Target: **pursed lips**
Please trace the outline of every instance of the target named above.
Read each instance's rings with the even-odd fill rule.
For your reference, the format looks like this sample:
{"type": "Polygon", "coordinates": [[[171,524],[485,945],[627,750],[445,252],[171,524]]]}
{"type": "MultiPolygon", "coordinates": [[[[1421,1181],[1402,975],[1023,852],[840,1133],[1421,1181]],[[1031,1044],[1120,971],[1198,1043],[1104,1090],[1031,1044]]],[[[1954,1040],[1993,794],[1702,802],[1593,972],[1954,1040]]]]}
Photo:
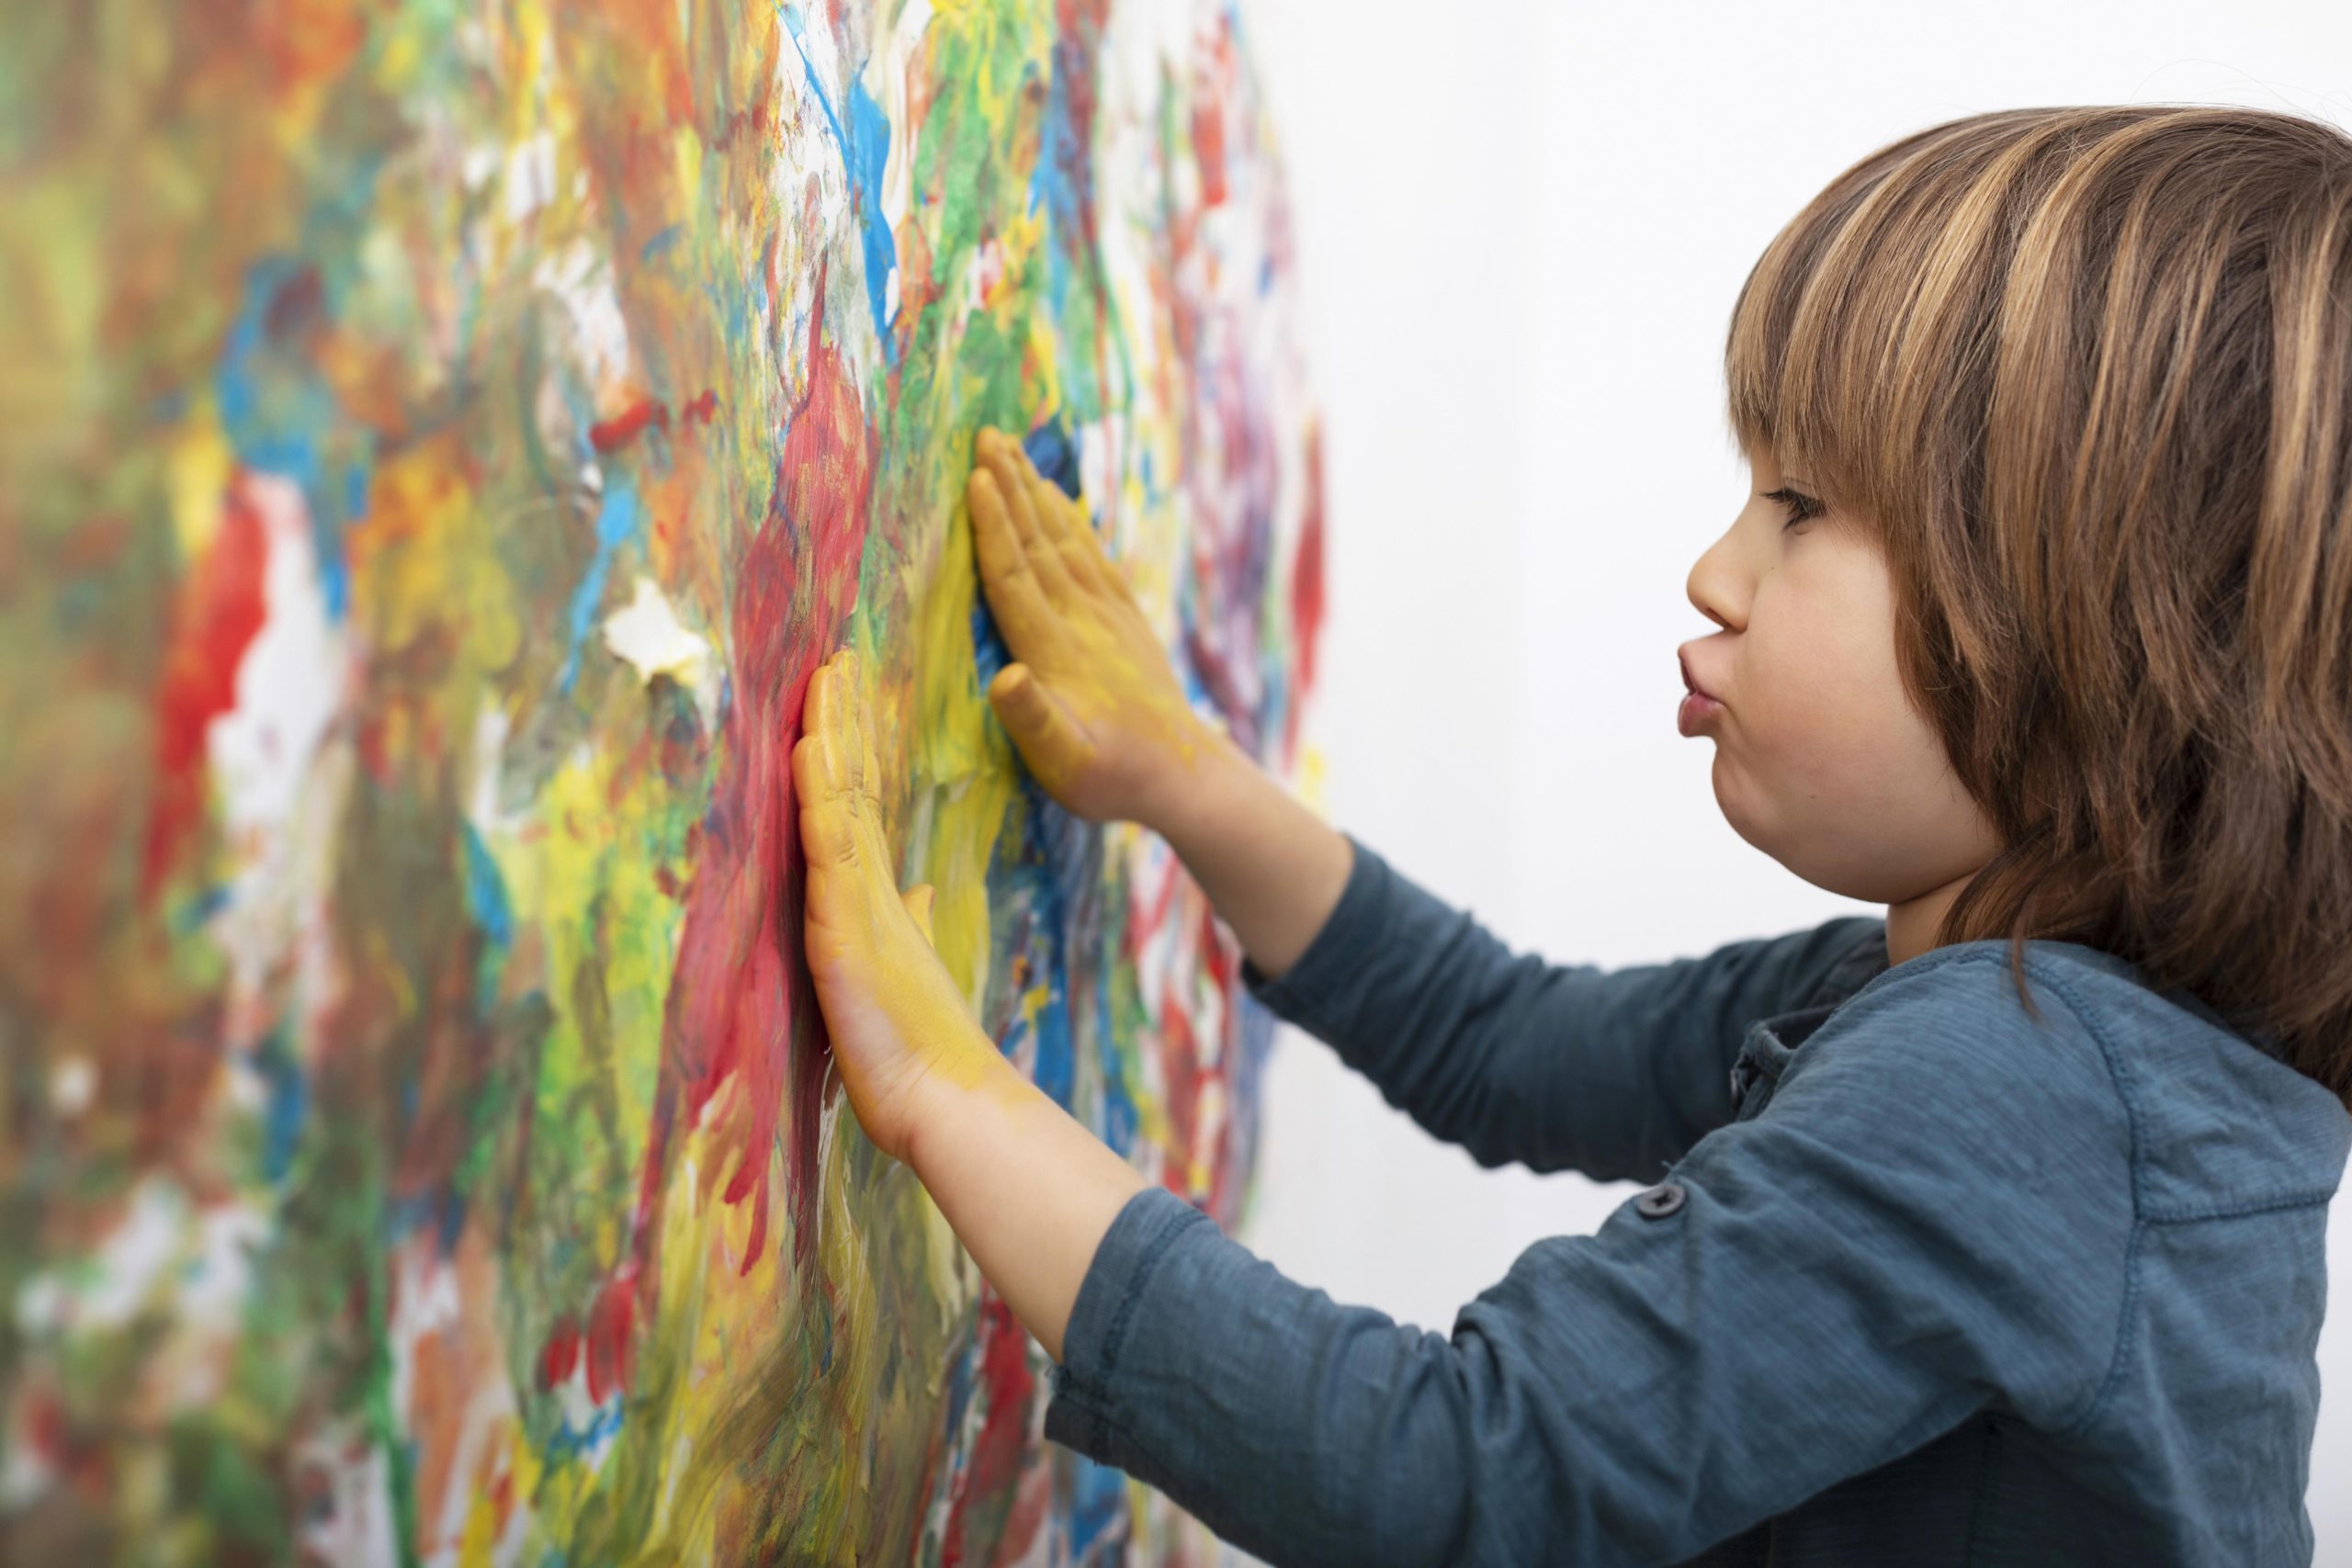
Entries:
{"type": "Polygon", "coordinates": [[[1719,698],[1698,683],[1690,668],[1687,652],[1678,649],[1678,660],[1687,694],[1678,708],[1677,722],[1678,732],[1687,737],[1698,733],[1705,723],[1727,706],[1719,698]]]}
{"type": "Polygon", "coordinates": [[[1683,682],[1688,693],[1704,697],[1721,705],[1721,698],[1699,684],[1691,672],[1688,659],[1687,652],[1678,650],[1678,660],[1683,682]]]}

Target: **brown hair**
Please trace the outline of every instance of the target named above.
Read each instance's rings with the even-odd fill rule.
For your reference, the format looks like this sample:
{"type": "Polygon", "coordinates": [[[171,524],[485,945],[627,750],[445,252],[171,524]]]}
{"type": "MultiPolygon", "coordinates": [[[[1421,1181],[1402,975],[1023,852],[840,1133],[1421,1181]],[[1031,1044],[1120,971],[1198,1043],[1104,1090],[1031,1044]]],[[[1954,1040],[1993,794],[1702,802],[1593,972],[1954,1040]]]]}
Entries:
{"type": "Polygon", "coordinates": [[[2016,109],[1954,119],[1898,140],[1842,173],[1771,241],[1741,290],[1725,348],[1732,433],[1812,479],[1832,510],[1865,515],[1886,551],[1898,601],[1897,658],[1906,686],[2006,846],[1948,911],[1939,943],[2007,936],[2019,994],[2028,938],[2077,941],[2131,960],[2158,990],[2183,990],[2352,1103],[2352,138],[2324,122],[2229,107],[2121,106],[2016,109]]]}

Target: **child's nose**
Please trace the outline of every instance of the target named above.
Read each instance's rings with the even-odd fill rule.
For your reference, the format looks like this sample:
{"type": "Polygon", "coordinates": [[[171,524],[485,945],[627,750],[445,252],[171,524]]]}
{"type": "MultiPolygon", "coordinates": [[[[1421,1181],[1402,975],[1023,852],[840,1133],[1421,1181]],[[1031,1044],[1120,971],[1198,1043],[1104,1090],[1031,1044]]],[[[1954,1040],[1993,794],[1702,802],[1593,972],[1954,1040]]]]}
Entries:
{"type": "Polygon", "coordinates": [[[1732,547],[1732,535],[1727,532],[1695,561],[1686,580],[1686,594],[1692,606],[1706,618],[1727,630],[1739,630],[1744,620],[1747,593],[1746,582],[1732,547]]]}

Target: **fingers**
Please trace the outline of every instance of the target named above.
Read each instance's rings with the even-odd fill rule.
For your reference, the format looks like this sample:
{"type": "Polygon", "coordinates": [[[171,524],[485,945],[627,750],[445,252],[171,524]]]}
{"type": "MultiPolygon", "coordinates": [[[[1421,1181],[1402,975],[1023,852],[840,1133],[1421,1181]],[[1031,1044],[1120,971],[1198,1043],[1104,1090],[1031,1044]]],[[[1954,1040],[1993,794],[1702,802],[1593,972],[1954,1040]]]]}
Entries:
{"type": "Polygon", "coordinates": [[[878,762],[871,727],[860,727],[859,742],[854,764],[856,797],[861,803],[873,805],[876,809],[870,814],[878,829],[880,819],[878,791],[882,775],[878,762]]]}
{"type": "Polygon", "coordinates": [[[1100,593],[1114,591],[1109,562],[1098,536],[1080,506],[1057,483],[1041,474],[1023,448],[1017,448],[1024,479],[1043,536],[1050,543],[1074,582],[1100,593]]]}
{"type": "Polygon", "coordinates": [[[810,679],[804,716],[806,732],[794,748],[790,761],[799,796],[799,830],[808,866],[811,918],[863,922],[861,929],[875,932],[888,919],[893,894],[927,944],[935,948],[933,921],[934,888],[927,883],[899,892],[894,863],[876,793],[882,776],[856,681],[857,655],[845,649],[821,665],[810,679]]]}
{"type": "Polygon", "coordinates": [[[791,767],[800,799],[804,844],[813,863],[846,864],[871,858],[876,865],[886,864],[876,793],[880,776],[856,679],[858,661],[854,650],[844,649],[819,667],[810,678],[803,715],[804,734],[792,750],[791,767]]]}
{"type": "Polygon", "coordinates": [[[1054,545],[1073,580],[1083,586],[1118,597],[1132,597],[1122,570],[1112,558],[1100,534],[1092,525],[1085,508],[1037,468],[1023,446],[1011,442],[1012,450],[1018,458],[1043,535],[1054,545]]]}
{"type": "Polygon", "coordinates": [[[1087,759],[1092,745],[1085,732],[1057,697],[1042,684],[1025,664],[1012,663],[1001,670],[989,684],[988,698],[1035,775],[1053,793],[1072,779],[1087,759]]]}
{"type": "Polygon", "coordinates": [[[838,761],[838,748],[833,741],[838,727],[838,699],[831,683],[831,665],[822,665],[812,674],[807,689],[802,718],[803,735],[794,750],[796,779],[807,797],[839,795],[847,782],[838,761]]]}
{"type": "Polygon", "coordinates": [[[1057,615],[1012,522],[1003,491],[989,469],[977,465],[967,481],[967,496],[984,591],[991,610],[1017,639],[1052,626],[1057,615]]]}
{"type": "Polygon", "coordinates": [[[993,430],[983,430],[975,442],[978,457],[1004,502],[1005,513],[1028,562],[1048,597],[1058,604],[1078,587],[1058,547],[1046,531],[1028,482],[1031,470],[1018,443],[993,430]]]}
{"type": "Polygon", "coordinates": [[[863,734],[860,696],[855,682],[857,660],[854,650],[843,649],[821,665],[810,679],[804,712],[804,731],[817,741],[818,780],[824,794],[855,798],[868,792],[867,750],[863,734]]]}
{"type": "Polygon", "coordinates": [[[854,816],[828,781],[827,738],[812,731],[798,741],[792,753],[792,767],[799,799],[799,829],[804,852],[810,868],[854,866],[861,857],[854,816]]]}
{"type": "Polygon", "coordinates": [[[846,776],[847,791],[854,807],[870,800],[878,771],[872,766],[872,750],[866,739],[863,693],[854,650],[845,649],[839,654],[834,683],[839,694],[838,710],[841,716],[839,732],[842,764],[846,776]]]}
{"type": "Polygon", "coordinates": [[[907,889],[901,895],[903,904],[928,945],[935,946],[933,919],[936,891],[931,884],[923,883],[907,889]]]}

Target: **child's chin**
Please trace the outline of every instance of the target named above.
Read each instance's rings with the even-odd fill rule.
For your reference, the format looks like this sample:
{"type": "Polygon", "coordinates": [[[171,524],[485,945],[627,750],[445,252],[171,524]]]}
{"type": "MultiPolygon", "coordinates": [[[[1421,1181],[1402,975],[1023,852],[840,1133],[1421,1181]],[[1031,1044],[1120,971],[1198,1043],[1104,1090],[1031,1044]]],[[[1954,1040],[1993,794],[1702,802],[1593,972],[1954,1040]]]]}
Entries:
{"type": "Polygon", "coordinates": [[[1752,782],[1724,758],[1720,749],[1712,776],[1717,806],[1728,825],[1746,842],[1804,880],[1826,890],[1852,897],[1836,884],[1848,879],[1848,868],[1833,853],[1824,853],[1820,834],[1809,834],[1772,807],[1770,800],[1759,798],[1752,782]]]}
{"type": "Polygon", "coordinates": [[[1748,844],[1778,858],[1771,845],[1772,836],[1762,815],[1756,809],[1751,784],[1718,743],[1711,770],[1711,784],[1719,811],[1729,825],[1748,844]]]}

